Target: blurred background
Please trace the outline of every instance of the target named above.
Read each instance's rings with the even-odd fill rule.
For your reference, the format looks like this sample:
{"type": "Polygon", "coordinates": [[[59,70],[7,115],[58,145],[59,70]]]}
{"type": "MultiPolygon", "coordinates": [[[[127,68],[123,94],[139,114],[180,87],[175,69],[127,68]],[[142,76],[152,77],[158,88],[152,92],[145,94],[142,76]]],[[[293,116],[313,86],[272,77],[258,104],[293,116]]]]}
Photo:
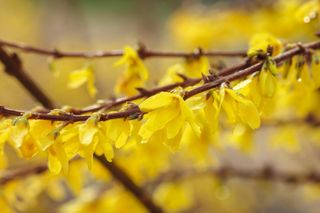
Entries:
{"type": "MultiPolygon", "coordinates": [[[[87,51],[120,49],[127,45],[135,47],[139,41],[151,49],[162,50],[190,51],[198,47],[215,50],[246,50],[248,41],[253,34],[259,32],[269,32],[286,42],[307,41],[314,40],[318,25],[312,20],[306,20],[304,10],[299,14],[295,13],[305,1],[299,0],[288,1],[284,0],[223,0],[219,1],[209,0],[136,0],[129,1],[110,0],[0,0],[0,39],[25,43],[39,47],[70,51],[87,51]]],[[[196,198],[197,208],[185,212],[257,212],[261,213],[274,212],[285,213],[320,212],[320,187],[313,185],[300,185],[258,181],[233,179],[218,184],[210,178],[198,178],[194,183],[197,187],[196,198]]],[[[121,74],[122,68],[112,66],[118,58],[95,59],[91,61],[94,66],[98,94],[96,99],[90,98],[85,88],[71,90],[67,88],[67,77],[69,72],[82,67],[88,61],[81,59],[60,59],[54,62],[60,74],[57,78],[49,70],[47,57],[19,52],[26,70],[47,94],[58,104],[82,107],[95,103],[97,99],[112,98],[115,79],[121,74]]],[[[270,129],[266,128],[254,135],[256,139],[255,151],[244,155],[233,149],[217,154],[221,162],[242,167],[256,168],[262,165],[270,164],[281,170],[303,172],[311,169],[316,170],[320,162],[319,140],[312,144],[304,140],[300,144],[302,152],[296,149],[274,150],[262,138],[269,134],[270,129]]],[[[0,104],[8,107],[30,109],[37,105],[23,88],[12,78],[0,71],[0,104]]],[[[152,59],[145,61],[152,75],[148,87],[153,87],[169,66],[183,60],[181,59],[152,59]]],[[[237,63],[239,59],[223,60],[227,64],[237,63]]],[[[222,59],[212,59],[218,61],[222,59]]]]}

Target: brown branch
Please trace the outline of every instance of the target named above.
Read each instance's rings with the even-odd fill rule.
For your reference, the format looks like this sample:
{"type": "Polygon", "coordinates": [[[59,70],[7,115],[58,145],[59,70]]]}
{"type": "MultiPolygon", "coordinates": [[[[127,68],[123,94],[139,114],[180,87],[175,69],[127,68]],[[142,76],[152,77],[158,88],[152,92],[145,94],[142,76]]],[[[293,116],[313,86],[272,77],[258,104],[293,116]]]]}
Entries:
{"type": "MultiPolygon", "coordinates": [[[[30,112],[28,118],[29,119],[47,120],[54,121],[70,121],[74,122],[85,121],[91,116],[87,115],[83,115],[63,114],[57,115],[38,112],[30,112]]],[[[139,115],[144,114],[137,108],[133,109],[120,112],[111,113],[107,113],[101,114],[100,119],[100,121],[104,121],[114,119],[123,118],[127,118],[134,114],[138,116],[139,115]]],[[[7,117],[11,117],[11,116],[15,117],[24,115],[28,111],[23,111],[11,109],[7,108],[3,106],[0,106],[0,115],[6,116],[7,117]]]]}
{"type": "Polygon", "coordinates": [[[27,75],[22,66],[22,64],[18,56],[19,55],[13,54],[9,55],[6,51],[3,50],[0,45],[0,61],[4,64],[5,70],[7,74],[12,76],[19,80],[19,81],[29,93],[33,96],[35,100],[39,101],[43,106],[49,109],[55,108],[54,107],[53,102],[51,101],[49,97],[47,97],[37,84],[27,75]]]}
{"type": "Polygon", "coordinates": [[[47,165],[43,164],[39,164],[41,165],[31,166],[25,167],[13,170],[7,171],[9,170],[3,171],[1,176],[0,174],[0,185],[3,185],[13,180],[25,177],[31,175],[40,174],[46,172],[48,169],[47,165]]]}
{"type": "MultiPolygon", "coordinates": [[[[130,177],[116,165],[105,160],[105,158],[94,155],[94,157],[102,163],[102,164],[112,175],[120,183],[129,191],[151,212],[163,212],[161,208],[156,205],[150,197],[144,192],[142,188],[134,184],[130,177]]],[[[24,85],[27,90],[31,93],[33,97],[41,103],[46,104],[50,103],[51,104],[48,108],[53,106],[52,102],[40,89],[34,86],[35,84],[30,77],[25,80],[25,75],[24,71],[21,67],[21,63],[17,56],[14,53],[11,57],[4,52],[0,47],[0,59],[5,65],[8,74],[12,74],[20,83],[24,85]],[[35,87],[37,90],[37,92],[34,91],[35,87]],[[49,102],[44,102],[44,99],[49,102]]],[[[29,169],[17,171],[10,176],[1,180],[4,182],[4,183],[17,176],[25,176],[33,172],[40,173],[44,172],[48,167],[42,166],[43,167],[33,169],[29,169]]],[[[60,118],[64,118],[63,121],[70,121],[74,122],[79,121],[82,119],[87,120],[89,116],[77,116],[65,114],[60,116],[60,118]]],[[[0,114],[4,115],[19,116],[23,115],[23,112],[11,110],[5,108],[0,106],[0,114]]],[[[132,115],[133,111],[131,110],[124,112],[120,112],[117,114],[107,114],[101,117],[106,120],[112,119],[118,116],[122,117],[127,115],[132,115]]],[[[59,119],[54,115],[47,114],[41,113],[32,113],[31,118],[39,118],[45,116],[54,116],[50,119],[59,119]]]]}
{"type": "Polygon", "coordinates": [[[226,165],[219,168],[209,168],[205,170],[192,169],[184,171],[175,170],[166,172],[160,175],[154,180],[145,185],[149,186],[155,186],[165,181],[173,181],[185,179],[193,177],[210,176],[216,177],[225,180],[229,178],[239,178],[248,180],[252,179],[253,180],[280,181],[281,182],[294,184],[303,183],[320,183],[320,173],[315,171],[311,171],[307,173],[295,173],[291,172],[279,171],[269,166],[266,166],[260,169],[248,169],[238,168],[231,166],[226,165]]]}
{"type": "Polygon", "coordinates": [[[150,212],[159,213],[163,212],[163,211],[160,207],[155,204],[151,198],[142,188],[132,181],[126,173],[118,166],[113,162],[111,163],[106,160],[105,157],[101,156],[95,156],[96,159],[104,165],[107,165],[108,169],[110,172],[115,178],[118,181],[140,201],[150,212]]]}
{"type": "MultiPolygon", "coordinates": [[[[51,56],[57,58],[65,57],[76,58],[93,58],[114,57],[118,57],[123,55],[123,51],[121,50],[100,51],[88,52],[69,52],[56,50],[51,50],[35,47],[29,45],[12,42],[7,41],[3,40],[0,40],[0,45],[12,48],[21,50],[28,53],[32,53],[40,55],[51,56]]],[[[220,56],[223,57],[246,57],[246,51],[206,51],[199,49],[194,50],[196,51],[190,52],[175,52],[157,51],[149,50],[144,47],[137,50],[141,58],[160,57],[166,57],[170,58],[183,57],[187,58],[190,57],[197,57],[201,56],[216,57],[220,56]]]]}

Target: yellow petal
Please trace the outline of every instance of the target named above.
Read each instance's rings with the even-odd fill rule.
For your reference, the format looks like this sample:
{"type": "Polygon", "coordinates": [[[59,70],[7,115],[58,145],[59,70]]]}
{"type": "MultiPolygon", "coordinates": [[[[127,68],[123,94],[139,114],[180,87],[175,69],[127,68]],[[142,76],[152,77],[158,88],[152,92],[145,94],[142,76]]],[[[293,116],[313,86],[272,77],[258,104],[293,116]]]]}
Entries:
{"type": "Polygon", "coordinates": [[[282,48],[282,42],[270,34],[266,33],[259,33],[257,34],[256,34],[250,39],[248,53],[247,51],[248,56],[254,56],[258,53],[267,53],[267,50],[270,45],[273,49],[273,56],[277,55],[281,52],[282,48]]]}
{"type": "Polygon", "coordinates": [[[169,105],[170,105],[173,100],[173,96],[174,97],[172,93],[165,92],[161,92],[148,98],[142,102],[139,106],[142,111],[147,112],[169,105]]]}
{"type": "Polygon", "coordinates": [[[68,85],[69,88],[74,89],[79,87],[86,83],[87,83],[87,89],[90,96],[93,97],[96,95],[97,91],[94,84],[95,82],[94,72],[92,67],[91,65],[87,65],[81,69],[77,70],[74,71],[69,74],[68,85]]]}

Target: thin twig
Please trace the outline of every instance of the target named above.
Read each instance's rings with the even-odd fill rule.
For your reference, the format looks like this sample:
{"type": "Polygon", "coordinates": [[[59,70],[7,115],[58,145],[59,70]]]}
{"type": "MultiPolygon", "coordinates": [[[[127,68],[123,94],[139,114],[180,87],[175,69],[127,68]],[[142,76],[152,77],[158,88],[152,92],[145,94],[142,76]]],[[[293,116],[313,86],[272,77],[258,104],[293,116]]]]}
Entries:
{"type": "Polygon", "coordinates": [[[255,180],[278,181],[286,183],[296,184],[301,183],[320,183],[320,173],[315,171],[311,171],[306,173],[296,173],[285,171],[280,171],[272,167],[268,166],[258,169],[251,169],[238,168],[231,166],[226,165],[218,168],[196,169],[190,169],[182,171],[176,170],[170,171],[160,174],[157,178],[146,185],[155,186],[163,182],[168,181],[178,181],[192,177],[211,176],[219,178],[225,180],[229,178],[239,178],[248,180],[250,179],[255,180]]]}
{"type": "Polygon", "coordinates": [[[44,164],[38,164],[40,165],[33,166],[29,166],[13,170],[6,170],[2,172],[1,171],[2,175],[0,175],[0,185],[3,185],[11,181],[31,175],[40,174],[45,172],[48,170],[48,166],[44,164]]]}
{"type": "Polygon", "coordinates": [[[41,89],[27,74],[24,70],[22,66],[22,64],[18,56],[19,55],[13,54],[9,55],[6,51],[3,50],[0,45],[0,60],[4,65],[5,67],[5,71],[7,74],[12,76],[19,80],[19,81],[30,94],[45,107],[49,109],[55,108],[54,107],[53,102],[51,101],[49,97],[48,98],[41,89]]]}
{"type": "MultiPolygon", "coordinates": [[[[30,53],[41,55],[50,56],[57,58],[67,57],[74,58],[97,58],[114,57],[118,57],[123,55],[123,51],[121,50],[98,51],[90,52],[71,52],[55,50],[51,50],[30,46],[30,45],[0,40],[0,45],[12,48],[21,50],[25,52],[30,53]]],[[[190,52],[179,52],[159,51],[149,50],[144,47],[137,50],[141,58],[160,57],[172,58],[181,57],[187,58],[190,57],[197,57],[201,56],[216,57],[220,56],[223,57],[246,57],[246,51],[206,51],[199,49],[194,50],[196,51],[190,52]]]]}
{"type": "Polygon", "coordinates": [[[149,211],[153,213],[160,213],[164,211],[159,207],[159,206],[155,204],[149,195],[139,186],[130,179],[128,175],[114,162],[111,163],[106,160],[104,156],[95,156],[96,159],[104,165],[108,167],[108,169],[113,176],[118,181],[129,191],[145,206],[146,206],[149,211]]]}

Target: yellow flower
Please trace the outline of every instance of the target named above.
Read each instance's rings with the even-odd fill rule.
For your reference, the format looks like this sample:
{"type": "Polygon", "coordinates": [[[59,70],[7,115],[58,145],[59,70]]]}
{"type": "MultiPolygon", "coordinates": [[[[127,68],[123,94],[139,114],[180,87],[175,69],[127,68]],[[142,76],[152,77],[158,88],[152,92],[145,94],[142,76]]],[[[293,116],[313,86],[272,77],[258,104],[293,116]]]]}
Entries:
{"type": "Polygon", "coordinates": [[[143,142],[146,142],[157,132],[161,130],[160,136],[162,133],[166,140],[165,143],[169,143],[173,145],[169,147],[173,149],[173,150],[177,149],[180,142],[176,137],[180,135],[181,131],[184,126],[186,122],[191,126],[198,136],[200,135],[200,131],[199,127],[196,123],[193,114],[191,110],[184,101],[181,96],[172,93],[166,92],[161,92],[147,99],[140,104],[140,109],[144,112],[148,112],[145,116],[145,123],[140,127],[139,134],[142,138],[143,142]],[[177,140],[173,143],[172,139],[177,140]]]}
{"type": "Polygon", "coordinates": [[[23,157],[27,159],[29,159],[38,154],[39,150],[39,148],[37,144],[34,140],[30,135],[31,134],[27,134],[20,148],[20,152],[23,157]]]}
{"type": "Polygon", "coordinates": [[[276,38],[270,34],[266,33],[258,33],[260,34],[255,34],[250,40],[249,44],[249,48],[247,54],[250,57],[257,55],[259,53],[265,54],[268,52],[268,48],[271,47],[272,49],[272,55],[274,56],[279,54],[282,50],[282,45],[281,41],[276,38]]]}
{"type": "Polygon", "coordinates": [[[187,184],[168,183],[164,183],[157,187],[157,188],[154,193],[154,197],[157,202],[162,206],[165,208],[166,212],[180,212],[188,209],[192,206],[193,202],[192,193],[190,189],[187,184]]]}
{"type": "Polygon", "coordinates": [[[168,68],[168,69],[165,76],[164,76],[160,82],[160,85],[164,85],[169,84],[175,82],[180,82],[184,80],[176,74],[182,74],[188,77],[193,78],[198,78],[202,76],[202,74],[206,74],[205,75],[209,74],[210,64],[210,63],[207,57],[202,56],[198,58],[191,58],[186,60],[185,63],[181,64],[176,64],[168,68]]]}
{"type": "Polygon", "coordinates": [[[5,119],[0,121],[0,156],[4,155],[3,154],[3,150],[5,143],[9,138],[10,134],[10,127],[12,123],[13,122],[9,119],[5,119]]]}
{"type": "Polygon", "coordinates": [[[93,69],[92,65],[87,65],[82,68],[71,72],[69,75],[68,87],[72,89],[78,88],[79,87],[86,83],[87,85],[87,90],[89,94],[91,97],[95,97],[97,90],[94,84],[95,82],[95,78],[93,69]]]}
{"type": "Polygon", "coordinates": [[[29,122],[30,126],[30,134],[35,141],[41,149],[42,151],[46,150],[49,146],[53,144],[54,141],[51,135],[50,134],[55,127],[53,124],[53,122],[44,120],[33,120],[29,122]]]}
{"type": "Polygon", "coordinates": [[[277,69],[275,63],[271,60],[267,59],[262,68],[262,69],[259,74],[259,86],[261,93],[264,97],[271,98],[273,97],[276,91],[277,85],[277,80],[275,76],[277,71],[277,69]]]}
{"type": "Polygon", "coordinates": [[[51,145],[48,150],[48,167],[51,173],[52,172],[54,174],[58,174],[61,172],[61,168],[65,174],[66,173],[67,173],[69,165],[69,160],[67,156],[62,142],[59,137],[58,137],[54,143],[54,144],[51,145]]]}
{"type": "Polygon", "coordinates": [[[114,143],[116,148],[120,148],[125,145],[130,135],[130,125],[129,121],[121,119],[114,119],[106,122],[105,126],[106,128],[106,135],[112,143],[114,143]]]}
{"type": "Polygon", "coordinates": [[[137,92],[136,88],[143,87],[145,86],[145,82],[148,78],[148,71],[142,61],[139,57],[138,53],[133,49],[132,48],[128,46],[124,48],[124,53],[121,59],[115,63],[115,66],[124,65],[126,66],[124,73],[121,76],[117,83],[115,88],[115,92],[118,94],[124,94],[128,96],[135,95],[137,92]]]}
{"type": "Polygon", "coordinates": [[[18,117],[13,121],[13,125],[11,128],[10,140],[13,145],[16,149],[19,149],[22,145],[25,138],[29,132],[29,127],[28,120],[24,117],[18,117]]]}
{"type": "Polygon", "coordinates": [[[93,153],[97,151],[99,155],[103,153],[108,161],[112,161],[112,160],[114,156],[113,148],[110,142],[106,136],[106,132],[107,131],[103,130],[103,127],[99,121],[100,119],[100,115],[96,113],[92,115],[91,115],[89,119],[83,124],[79,124],[79,132],[80,150],[80,154],[87,159],[89,167],[90,168],[91,168],[93,159],[93,153]]]}
{"type": "Polygon", "coordinates": [[[222,107],[226,113],[230,121],[234,123],[238,122],[246,124],[252,129],[257,129],[260,125],[260,116],[258,111],[256,107],[253,102],[241,94],[234,90],[233,89],[225,88],[222,85],[221,89],[222,93],[221,99],[223,100],[222,107]]]}

